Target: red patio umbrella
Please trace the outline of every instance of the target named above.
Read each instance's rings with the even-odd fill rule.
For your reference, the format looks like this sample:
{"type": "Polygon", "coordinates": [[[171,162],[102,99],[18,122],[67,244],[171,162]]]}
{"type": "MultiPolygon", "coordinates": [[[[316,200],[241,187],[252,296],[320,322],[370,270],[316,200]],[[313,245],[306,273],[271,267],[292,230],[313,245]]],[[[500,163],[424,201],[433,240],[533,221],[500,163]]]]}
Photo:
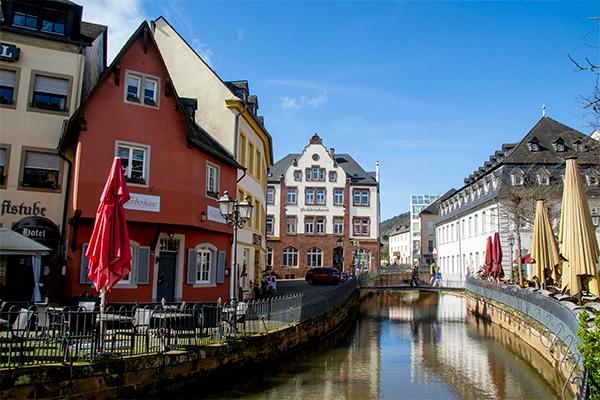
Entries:
{"type": "Polygon", "coordinates": [[[121,160],[117,156],[114,160],[100,200],[96,215],[93,231],[86,254],[89,259],[89,277],[92,281],[101,298],[101,313],[105,308],[105,292],[110,290],[121,279],[131,272],[131,253],[128,233],[123,206],[130,198],[122,167],[121,160]]]}
{"type": "Polygon", "coordinates": [[[486,241],[485,260],[485,277],[490,276],[490,273],[493,265],[492,252],[492,238],[493,237],[489,236],[486,241]]]}
{"type": "Polygon", "coordinates": [[[496,279],[500,278],[504,278],[504,274],[503,269],[501,264],[502,260],[502,252],[500,240],[498,231],[494,235],[492,247],[492,254],[493,266],[491,272],[492,277],[496,279]]]}

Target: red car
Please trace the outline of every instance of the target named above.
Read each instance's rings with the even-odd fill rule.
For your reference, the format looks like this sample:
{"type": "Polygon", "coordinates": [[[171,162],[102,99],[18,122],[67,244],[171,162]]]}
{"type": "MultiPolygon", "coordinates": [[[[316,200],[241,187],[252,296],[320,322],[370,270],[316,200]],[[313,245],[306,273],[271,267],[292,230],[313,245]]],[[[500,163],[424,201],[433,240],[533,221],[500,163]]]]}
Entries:
{"type": "Polygon", "coordinates": [[[316,267],[311,269],[306,273],[305,280],[311,285],[327,284],[331,284],[338,285],[341,281],[341,275],[340,271],[334,268],[326,267],[328,268],[316,267]]]}

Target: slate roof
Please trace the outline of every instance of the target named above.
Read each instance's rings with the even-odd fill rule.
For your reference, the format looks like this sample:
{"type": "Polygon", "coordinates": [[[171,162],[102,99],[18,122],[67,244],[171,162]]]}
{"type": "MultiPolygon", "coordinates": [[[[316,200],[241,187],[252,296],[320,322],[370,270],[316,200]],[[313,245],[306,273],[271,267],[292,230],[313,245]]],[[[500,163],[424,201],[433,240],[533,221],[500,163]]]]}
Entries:
{"type": "Polygon", "coordinates": [[[432,203],[418,214],[436,214],[436,216],[439,212],[439,205],[444,201],[452,196],[457,191],[453,188],[452,188],[443,195],[439,197],[432,203]]]}
{"type": "Polygon", "coordinates": [[[107,30],[107,26],[81,21],[81,35],[87,38],[91,41],[93,41],[107,30]]]}
{"type": "MultiPolygon", "coordinates": [[[[358,184],[377,184],[376,178],[374,172],[366,172],[349,154],[335,154],[334,159],[341,168],[346,172],[346,177],[351,179],[351,183],[358,184]]],[[[294,160],[298,159],[302,154],[288,154],[269,168],[268,173],[268,182],[279,182],[280,175],[284,173],[288,166],[292,164],[294,160]]]]}
{"type": "MultiPolygon", "coordinates": [[[[600,145],[596,140],[548,117],[544,116],[528,133],[522,140],[515,144],[503,144],[502,150],[496,151],[485,164],[464,180],[465,185],[454,193],[465,192],[476,183],[480,184],[486,180],[491,180],[493,176],[497,177],[498,185],[494,190],[490,184],[488,193],[483,193],[478,197],[438,218],[436,223],[441,223],[478,208],[484,204],[505,196],[507,192],[513,188],[511,181],[511,174],[518,168],[528,175],[535,175],[540,169],[545,168],[553,175],[551,182],[561,183],[560,175],[564,169],[565,159],[574,156],[578,158],[580,169],[584,174],[589,168],[597,168],[600,164],[600,145]],[[553,144],[561,140],[565,147],[564,151],[556,151],[553,144]],[[529,144],[533,141],[539,145],[539,151],[531,151],[529,144]],[[578,142],[585,146],[584,151],[577,151],[576,146],[578,142]]],[[[600,195],[600,190],[596,189],[588,190],[588,195],[600,195]]]]}

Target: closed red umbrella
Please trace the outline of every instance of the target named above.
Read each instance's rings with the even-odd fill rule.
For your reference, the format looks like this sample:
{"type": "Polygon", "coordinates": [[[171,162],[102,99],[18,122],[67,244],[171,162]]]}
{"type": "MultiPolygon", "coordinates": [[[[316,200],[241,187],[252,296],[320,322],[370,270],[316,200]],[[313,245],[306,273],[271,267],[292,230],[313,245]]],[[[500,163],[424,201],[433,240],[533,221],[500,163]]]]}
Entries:
{"type": "Polygon", "coordinates": [[[498,231],[494,235],[492,246],[492,256],[493,264],[491,272],[492,277],[496,279],[500,278],[504,278],[504,274],[503,269],[501,264],[502,260],[502,252],[500,240],[498,231]]]}
{"type": "Polygon", "coordinates": [[[491,270],[493,266],[492,249],[492,238],[493,237],[489,236],[486,241],[485,260],[485,277],[490,276],[491,270]]]}
{"type": "Polygon", "coordinates": [[[105,291],[110,290],[120,280],[131,272],[131,253],[128,233],[123,206],[130,198],[123,172],[120,158],[114,158],[110,172],[100,199],[100,203],[97,210],[93,231],[86,254],[89,259],[89,277],[92,281],[101,298],[101,312],[104,312],[105,291]]]}

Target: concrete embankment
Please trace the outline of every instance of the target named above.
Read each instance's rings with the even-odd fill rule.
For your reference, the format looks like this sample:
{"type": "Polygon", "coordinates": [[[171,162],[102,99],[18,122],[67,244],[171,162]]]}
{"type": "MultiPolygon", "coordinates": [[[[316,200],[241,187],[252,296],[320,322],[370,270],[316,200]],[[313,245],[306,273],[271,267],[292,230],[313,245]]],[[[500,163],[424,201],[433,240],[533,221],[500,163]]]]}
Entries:
{"type": "MultiPolygon", "coordinates": [[[[485,334],[492,337],[505,347],[512,350],[543,375],[545,380],[551,383],[562,391],[566,381],[565,377],[570,376],[574,365],[568,361],[562,362],[566,345],[551,332],[518,311],[494,300],[466,291],[465,293],[468,312],[476,317],[474,325],[485,334]]],[[[573,398],[577,390],[577,385],[569,384],[566,388],[566,398],[573,398]]],[[[577,367],[573,376],[581,375],[581,371],[577,367]]]]}
{"type": "Polygon", "coordinates": [[[203,382],[219,382],[232,373],[250,372],[264,364],[275,361],[293,353],[310,348],[331,335],[347,329],[357,317],[361,294],[357,289],[342,305],[315,318],[309,319],[283,329],[229,340],[226,344],[205,346],[178,351],[120,359],[108,359],[87,363],[78,363],[71,365],[52,365],[27,367],[0,371],[0,398],[92,398],[96,399],[115,398],[158,397],[172,390],[203,382]]]}

